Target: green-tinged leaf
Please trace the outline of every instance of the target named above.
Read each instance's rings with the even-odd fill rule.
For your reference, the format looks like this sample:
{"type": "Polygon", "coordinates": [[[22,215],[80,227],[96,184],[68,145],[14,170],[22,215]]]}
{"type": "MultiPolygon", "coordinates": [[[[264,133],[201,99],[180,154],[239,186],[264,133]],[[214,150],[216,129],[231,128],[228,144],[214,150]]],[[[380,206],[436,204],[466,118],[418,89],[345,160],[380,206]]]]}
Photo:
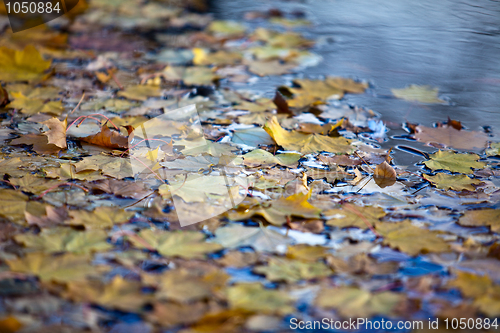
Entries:
{"type": "Polygon", "coordinates": [[[391,90],[395,97],[409,101],[429,104],[440,103],[445,103],[445,101],[438,98],[439,89],[437,87],[433,87],[425,85],[421,86],[417,85],[410,85],[409,87],[401,89],[391,89],[391,90]]]}
{"type": "Polygon", "coordinates": [[[476,191],[476,188],[472,185],[477,185],[483,183],[476,179],[472,179],[465,175],[452,175],[441,173],[434,175],[435,176],[424,174],[423,173],[423,177],[437,187],[437,188],[446,190],[451,189],[457,191],[467,190],[470,191],[476,191]]]}
{"type": "Polygon", "coordinates": [[[454,172],[458,172],[467,174],[471,174],[473,172],[472,168],[479,169],[486,167],[486,163],[482,162],[478,162],[480,157],[475,154],[460,154],[449,151],[441,151],[441,150],[429,156],[429,160],[424,162],[427,167],[433,170],[448,170],[454,172]]]}

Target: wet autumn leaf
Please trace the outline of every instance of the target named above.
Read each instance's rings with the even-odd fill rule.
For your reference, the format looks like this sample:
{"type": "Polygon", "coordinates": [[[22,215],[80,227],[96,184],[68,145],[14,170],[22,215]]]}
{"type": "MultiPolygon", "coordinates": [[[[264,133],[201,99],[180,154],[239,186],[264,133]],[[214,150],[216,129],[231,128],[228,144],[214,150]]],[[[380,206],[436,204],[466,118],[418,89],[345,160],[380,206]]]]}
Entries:
{"type": "Polygon", "coordinates": [[[424,174],[423,175],[424,178],[434,184],[437,188],[446,190],[451,189],[457,191],[467,190],[470,191],[476,191],[476,188],[472,185],[477,185],[483,183],[476,179],[472,179],[465,175],[452,175],[441,173],[434,175],[435,176],[424,174]]]}
{"type": "Polygon", "coordinates": [[[230,308],[243,310],[251,312],[264,313],[271,313],[284,314],[293,313],[292,300],[288,294],[279,290],[266,289],[260,284],[238,284],[227,289],[227,296],[230,308]]]}
{"type": "Polygon", "coordinates": [[[27,205],[28,197],[21,192],[13,190],[7,189],[0,189],[0,201],[3,203],[0,206],[0,216],[5,217],[10,220],[17,223],[21,223],[24,219],[24,213],[26,209],[27,205]]]}
{"type": "Polygon", "coordinates": [[[416,127],[415,138],[419,141],[441,145],[458,149],[471,150],[473,151],[485,149],[489,138],[485,133],[473,131],[458,130],[451,126],[445,125],[438,127],[428,127],[420,125],[416,127]]]}
{"type": "Polygon", "coordinates": [[[276,225],[282,225],[287,222],[287,217],[294,216],[309,218],[319,218],[322,209],[315,207],[308,202],[309,194],[298,193],[287,197],[282,197],[278,199],[267,203],[265,206],[260,204],[249,208],[242,212],[235,210],[228,212],[228,217],[233,220],[244,220],[252,216],[257,215],[264,217],[267,222],[276,225]]]}
{"type": "Polygon", "coordinates": [[[100,267],[90,265],[90,258],[86,255],[81,255],[67,254],[56,256],[40,253],[30,253],[22,258],[6,261],[8,266],[13,272],[17,272],[35,275],[41,280],[45,282],[55,281],[59,282],[80,281],[84,280],[88,276],[95,275],[107,269],[100,267]]]}
{"type": "Polygon", "coordinates": [[[496,143],[491,143],[490,148],[485,151],[487,155],[492,156],[499,156],[500,154],[500,142],[496,143]]]}
{"type": "Polygon", "coordinates": [[[169,257],[178,257],[192,259],[196,258],[203,259],[207,253],[215,252],[220,250],[223,248],[218,244],[204,242],[205,237],[202,233],[189,231],[165,232],[167,231],[153,231],[149,229],[143,229],[138,235],[141,240],[137,238],[129,238],[130,242],[135,246],[139,248],[156,249],[161,255],[169,257]]]}
{"type": "Polygon", "coordinates": [[[25,212],[25,216],[26,222],[30,225],[37,225],[41,228],[45,228],[50,227],[57,225],[63,224],[63,223],[69,216],[66,207],[60,207],[58,208],[48,205],[44,208],[46,209],[46,214],[44,215],[39,214],[35,215],[32,214],[27,211],[25,212]]]}
{"type": "Polygon", "coordinates": [[[450,250],[448,243],[442,238],[438,237],[439,232],[432,231],[414,226],[408,219],[402,222],[390,223],[389,222],[376,224],[375,229],[384,237],[383,244],[387,245],[409,254],[415,256],[421,253],[438,252],[446,252],[450,250]]]}
{"type": "Polygon", "coordinates": [[[41,123],[47,126],[50,129],[42,134],[47,136],[49,144],[53,144],[61,148],[67,148],[66,137],[67,120],[61,121],[55,117],[41,123]]]}
{"type": "Polygon", "coordinates": [[[298,151],[304,154],[319,152],[324,151],[335,153],[347,153],[352,151],[353,147],[350,145],[351,141],[342,137],[336,137],[336,138],[315,134],[305,134],[298,132],[291,132],[287,131],[280,126],[276,117],[274,117],[263,127],[266,131],[275,141],[279,145],[288,150],[298,151]]]}
{"type": "Polygon", "coordinates": [[[122,209],[114,207],[96,207],[93,211],[79,210],[71,210],[69,214],[71,218],[64,223],[76,226],[82,226],[88,229],[101,229],[110,228],[117,224],[122,224],[127,222],[134,216],[134,212],[128,212],[122,209]]]}
{"type": "Polygon", "coordinates": [[[30,250],[28,251],[49,253],[66,252],[70,252],[78,254],[85,254],[100,251],[105,251],[111,249],[112,245],[106,242],[107,237],[107,233],[101,230],[78,231],[68,228],[57,228],[55,229],[44,229],[40,234],[20,234],[15,236],[14,238],[18,243],[22,244],[30,250]]]}
{"type": "Polygon", "coordinates": [[[21,93],[12,93],[13,101],[6,106],[7,108],[16,109],[20,110],[22,114],[33,115],[39,113],[46,113],[54,115],[61,115],[65,110],[63,106],[61,101],[51,101],[47,102],[43,99],[37,98],[30,98],[25,96],[21,93]]]}
{"type": "Polygon", "coordinates": [[[313,262],[317,261],[322,258],[326,257],[328,253],[327,248],[320,246],[314,246],[306,244],[297,244],[299,245],[289,246],[286,253],[286,258],[294,259],[306,262],[313,262]]]}
{"type": "Polygon", "coordinates": [[[169,300],[181,303],[187,303],[199,300],[209,299],[215,293],[220,293],[223,289],[230,276],[219,270],[215,270],[211,271],[206,274],[201,274],[198,272],[180,268],[181,269],[170,270],[160,276],[156,275],[143,275],[142,279],[144,283],[158,286],[160,288],[155,298],[162,300],[169,300]]]}
{"type": "Polygon", "coordinates": [[[32,174],[27,174],[21,178],[11,178],[10,182],[14,185],[18,186],[20,188],[25,192],[39,194],[61,183],[60,181],[51,180],[43,177],[39,177],[32,174]]]}
{"type": "Polygon", "coordinates": [[[206,29],[209,32],[219,37],[225,37],[227,38],[232,37],[234,38],[242,35],[246,30],[245,26],[235,21],[227,20],[223,21],[222,19],[217,21],[212,21],[206,29]]]}
{"type": "Polygon", "coordinates": [[[247,60],[243,62],[248,66],[248,70],[252,73],[256,74],[260,76],[279,75],[290,73],[293,69],[297,67],[297,65],[288,63],[282,63],[278,60],[266,60],[268,61],[260,60],[247,60]]]}
{"type": "Polygon", "coordinates": [[[192,50],[194,57],[192,61],[196,65],[211,65],[218,66],[231,65],[235,65],[242,61],[242,54],[237,52],[219,51],[211,53],[205,49],[199,48],[195,48],[192,50]]]}
{"type": "Polygon", "coordinates": [[[357,275],[361,274],[376,275],[386,275],[394,273],[398,270],[398,264],[394,262],[378,262],[367,255],[363,253],[361,253],[354,256],[344,259],[330,255],[326,260],[328,265],[333,268],[336,273],[351,274],[357,275]]]}
{"type": "Polygon", "coordinates": [[[482,162],[478,162],[479,156],[475,154],[460,154],[448,151],[441,151],[441,150],[429,156],[429,160],[424,162],[427,167],[433,170],[447,170],[453,172],[458,172],[468,174],[474,173],[473,172],[472,168],[479,169],[486,167],[486,163],[482,162]]]}
{"type": "Polygon", "coordinates": [[[273,155],[267,151],[260,149],[256,149],[244,155],[243,154],[244,164],[251,167],[271,167],[277,165],[287,166],[292,168],[297,166],[297,163],[301,156],[300,154],[290,153],[286,153],[273,155]]]}
{"type": "Polygon", "coordinates": [[[130,312],[140,312],[145,305],[153,300],[152,294],[143,294],[141,282],[126,280],[120,276],[116,276],[107,284],[100,280],[78,281],[72,281],[67,284],[67,289],[63,296],[77,302],[87,302],[113,309],[130,312]]]}
{"type": "Polygon", "coordinates": [[[128,138],[117,131],[112,131],[106,124],[101,127],[100,132],[96,134],[81,138],[79,139],[82,141],[104,147],[115,149],[128,149],[128,138]]]}
{"type": "Polygon", "coordinates": [[[37,49],[33,45],[28,45],[22,51],[14,50],[4,46],[0,47],[0,80],[8,82],[17,81],[33,81],[41,79],[44,77],[45,73],[51,66],[51,60],[44,60],[37,49]]]}
{"type": "Polygon", "coordinates": [[[234,249],[243,246],[250,246],[257,251],[275,252],[279,248],[289,244],[293,241],[286,236],[276,231],[261,227],[247,227],[240,225],[231,224],[231,225],[216,230],[213,242],[220,244],[225,248],[234,249]]]}
{"type": "Polygon", "coordinates": [[[88,185],[89,189],[90,188],[101,191],[121,197],[128,198],[140,199],[151,193],[151,191],[147,189],[144,183],[140,182],[134,182],[122,180],[108,179],[105,179],[90,183],[88,185]]]}
{"type": "Polygon", "coordinates": [[[373,226],[380,222],[380,219],[386,215],[385,210],[379,207],[367,206],[363,207],[350,205],[348,207],[344,207],[337,209],[333,209],[327,210],[322,213],[327,220],[326,225],[335,226],[340,228],[351,227],[357,227],[363,229],[368,229],[367,222],[373,226]],[[363,216],[366,221],[365,221],[359,216],[363,216]]]}
{"type": "Polygon", "coordinates": [[[374,293],[361,289],[350,287],[337,287],[339,288],[324,289],[320,290],[316,299],[316,305],[322,307],[336,309],[343,317],[348,318],[357,317],[361,318],[370,317],[374,315],[391,315],[396,309],[399,304],[403,302],[405,298],[402,294],[389,291],[374,293]]]}
{"type": "Polygon", "coordinates": [[[118,95],[124,97],[128,99],[135,100],[144,101],[151,97],[161,97],[163,93],[157,86],[141,85],[137,85],[133,86],[129,86],[124,90],[119,92],[118,95]]]}
{"type": "Polygon", "coordinates": [[[304,262],[297,260],[281,258],[271,258],[267,266],[258,266],[254,268],[254,272],[265,275],[268,280],[273,281],[282,281],[290,283],[296,282],[302,280],[307,280],[325,277],[332,275],[333,271],[324,264],[320,262],[304,262]]]}
{"type": "Polygon", "coordinates": [[[396,182],[397,174],[394,168],[385,161],[384,161],[378,165],[375,169],[373,177],[377,185],[383,188],[388,187],[386,186],[391,186],[396,182]]]}
{"type": "Polygon", "coordinates": [[[464,215],[459,218],[459,224],[466,226],[490,226],[492,232],[500,232],[500,209],[496,209],[486,208],[488,209],[474,210],[465,211],[464,215]]]}
{"type": "Polygon", "coordinates": [[[28,145],[32,145],[32,149],[39,154],[45,155],[46,154],[56,154],[62,149],[54,144],[49,144],[47,136],[43,135],[31,134],[27,134],[15,139],[10,142],[11,145],[19,145],[23,144],[28,145]]]}
{"type": "Polygon", "coordinates": [[[401,89],[391,89],[391,90],[395,97],[409,101],[430,104],[438,103],[441,104],[446,102],[438,98],[439,89],[437,87],[433,87],[425,85],[424,86],[414,85],[410,85],[409,87],[401,89]]]}

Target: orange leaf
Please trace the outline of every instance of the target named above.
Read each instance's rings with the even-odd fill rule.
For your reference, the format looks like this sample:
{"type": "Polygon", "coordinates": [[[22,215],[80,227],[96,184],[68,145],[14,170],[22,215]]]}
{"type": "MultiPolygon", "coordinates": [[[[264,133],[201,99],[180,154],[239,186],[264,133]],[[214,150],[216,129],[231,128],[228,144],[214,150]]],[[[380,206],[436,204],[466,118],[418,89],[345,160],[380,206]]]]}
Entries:
{"type": "Polygon", "coordinates": [[[106,124],[101,127],[101,131],[99,133],[85,137],[81,139],[82,141],[101,146],[114,149],[128,149],[128,138],[122,135],[118,132],[112,131],[106,124]]]}

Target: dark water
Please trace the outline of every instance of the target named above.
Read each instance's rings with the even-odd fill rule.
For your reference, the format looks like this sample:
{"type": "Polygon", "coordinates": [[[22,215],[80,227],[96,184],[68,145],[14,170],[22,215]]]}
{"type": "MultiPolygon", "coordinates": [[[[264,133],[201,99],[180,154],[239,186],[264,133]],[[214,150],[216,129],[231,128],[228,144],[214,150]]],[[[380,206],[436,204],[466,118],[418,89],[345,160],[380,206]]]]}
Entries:
{"type": "MultiPolygon", "coordinates": [[[[433,122],[444,121],[449,117],[459,120],[470,130],[483,130],[482,126],[490,126],[497,135],[500,131],[500,0],[469,0],[463,1],[441,0],[386,0],[382,1],[364,0],[271,1],[261,0],[248,1],[220,0],[213,2],[213,11],[218,19],[242,20],[245,11],[277,8],[283,11],[302,10],[315,26],[298,30],[320,42],[312,51],[319,54],[325,59],[319,66],[309,68],[298,74],[313,77],[322,75],[345,76],[368,80],[374,88],[364,95],[347,95],[346,102],[370,108],[382,114],[382,120],[401,124],[405,120],[430,126],[433,122]],[[450,101],[450,105],[419,105],[391,98],[390,88],[401,88],[410,84],[425,84],[439,87],[441,97],[450,101]]],[[[272,94],[276,85],[284,83],[292,77],[277,77],[261,80],[250,88],[272,94]]],[[[387,134],[394,135],[404,133],[397,125],[387,134]]],[[[394,146],[405,142],[391,142],[394,146]]]]}

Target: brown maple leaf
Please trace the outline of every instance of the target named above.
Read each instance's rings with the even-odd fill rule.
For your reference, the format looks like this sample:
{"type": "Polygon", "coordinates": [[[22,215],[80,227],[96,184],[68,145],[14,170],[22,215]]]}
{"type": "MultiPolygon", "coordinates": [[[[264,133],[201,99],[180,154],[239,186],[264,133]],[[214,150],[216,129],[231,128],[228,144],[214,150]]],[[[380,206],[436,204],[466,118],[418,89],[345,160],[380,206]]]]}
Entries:
{"type": "Polygon", "coordinates": [[[128,138],[118,132],[112,130],[105,124],[101,127],[101,131],[99,133],[82,138],[81,140],[88,143],[114,149],[128,149],[128,138]]]}

